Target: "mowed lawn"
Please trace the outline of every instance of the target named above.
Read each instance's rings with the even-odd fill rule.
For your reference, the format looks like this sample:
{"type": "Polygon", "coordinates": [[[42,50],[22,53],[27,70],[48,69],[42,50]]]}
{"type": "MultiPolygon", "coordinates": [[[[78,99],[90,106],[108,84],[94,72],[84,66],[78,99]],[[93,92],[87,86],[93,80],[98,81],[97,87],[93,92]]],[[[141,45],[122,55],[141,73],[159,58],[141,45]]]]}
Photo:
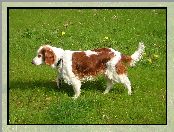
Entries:
{"type": "Polygon", "coordinates": [[[9,96],[9,123],[12,124],[165,124],[166,122],[166,34],[166,9],[10,9],[9,12],[9,96]],[[57,71],[45,65],[39,66],[35,66],[31,64],[32,59],[36,56],[37,49],[43,44],[48,44],[68,50],[86,50],[95,48],[108,47],[114,48],[122,53],[130,55],[136,51],[139,42],[144,42],[146,48],[142,60],[134,67],[128,69],[133,91],[132,97],[128,95],[127,90],[122,84],[115,84],[113,89],[108,94],[103,95],[106,86],[104,78],[100,76],[95,81],[87,82],[82,85],[81,95],[76,101],[71,98],[74,94],[72,86],[64,83],[60,89],[57,88],[55,80],[57,75],[57,71]]]}

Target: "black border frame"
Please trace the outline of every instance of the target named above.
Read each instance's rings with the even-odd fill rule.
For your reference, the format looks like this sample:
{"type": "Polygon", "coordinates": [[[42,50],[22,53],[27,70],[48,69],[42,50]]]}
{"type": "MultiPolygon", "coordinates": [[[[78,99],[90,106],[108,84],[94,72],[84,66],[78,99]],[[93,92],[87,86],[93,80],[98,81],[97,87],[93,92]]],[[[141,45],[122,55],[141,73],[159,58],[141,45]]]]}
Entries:
{"type": "Polygon", "coordinates": [[[7,7],[7,125],[167,125],[167,7],[7,7]],[[165,9],[166,11],[166,123],[164,124],[10,124],[9,121],[9,10],[11,9],[165,9]]]}

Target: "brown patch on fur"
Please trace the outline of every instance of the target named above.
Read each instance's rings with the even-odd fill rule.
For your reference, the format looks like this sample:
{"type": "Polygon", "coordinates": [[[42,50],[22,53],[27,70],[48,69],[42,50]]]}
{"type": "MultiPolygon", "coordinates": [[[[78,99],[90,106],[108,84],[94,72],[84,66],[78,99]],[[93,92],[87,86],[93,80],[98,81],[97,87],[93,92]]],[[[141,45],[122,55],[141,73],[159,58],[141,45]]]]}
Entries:
{"type": "Polygon", "coordinates": [[[97,76],[95,75],[102,74],[106,69],[106,64],[113,56],[114,58],[114,54],[110,49],[104,48],[99,48],[101,49],[97,49],[91,50],[97,52],[97,54],[93,54],[89,56],[86,56],[85,52],[74,52],[72,55],[72,69],[73,73],[77,75],[80,78],[82,78],[86,76],[97,76]]]}
{"type": "Polygon", "coordinates": [[[132,60],[131,56],[125,55],[121,55],[121,61],[122,61],[127,64],[130,64],[132,60]]]}
{"type": "Polygon", "coordinates": [[[54,53],[50,48],[46,47],[42,48],[43,49],[39,52],[43,55],[43,58],[45,62],[46,65],[50,65],[54,64],[55,60],[55,58],[56,58],[54,53]]]}
{"type": "Polygon", "coordinates": [[[119,60],[119,61],[116,65],[116,72],[119,74],[123,74],[127,73],[127,65],[131,65],[130,64],[132,60],[131,56],[123,55],[121,55],[121,60],[119,60]]]}
{"type": "Polygon", "coordinates": [[[117,74],[122,74],[127,73],[127,68],[123,62],[123,61],[120,60],[116,65],[116,70],[117,74]]]}
{"type": "Polygon", "coordinates": [[[91,50],[92,51],[104,53],[105,52],[106,53],[107,51],[107,53],[111,52],[111,50],[107,48],[101,48],[97,49],[91,50]]]}

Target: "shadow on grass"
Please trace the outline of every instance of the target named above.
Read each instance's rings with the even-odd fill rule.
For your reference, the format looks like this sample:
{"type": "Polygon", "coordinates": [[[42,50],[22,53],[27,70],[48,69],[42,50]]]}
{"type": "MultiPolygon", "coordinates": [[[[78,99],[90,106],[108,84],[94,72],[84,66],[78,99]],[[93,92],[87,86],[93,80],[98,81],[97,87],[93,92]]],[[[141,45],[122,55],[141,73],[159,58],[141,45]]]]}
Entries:
{"type": "MultiPolygon", "coordinates": [[[[17,80],[19,81],[10,81],[9,85],[9,89],[19,89],[24,90],[31,89],[29,90],[40,89],[45,89],[45,91],[56,91],[61,93],[65,93],[69,95],[67,96],[71,96],[70,97],[74,95],[74,93],[72,85],[69,85],[63,82],[61,86],[60,87],[60,88],[57,87],[57,83],[55,81],[47,80],[38,80],[34,81],[30,80],[26,81],[21,81],[17,80]]],[[[104,92],[106,85],[105,86],[105,81],[103,80],[97,80],[93,81],[89,81],[85,83],[82,83],[81,89],[84,91],[95,91],[93,90],[97,91],[102,92],[100,93],[104,92]]]]}
{"type": "Polygon", "coordinates": [[[55,81],[47,80],[48,81],[44,80],[45,81],[41,80],[38,80],[34,81],[31,80],[27,81],[10,81],[9,85],[9,89],[20,89],[21,91],[24,90],[31,89],[29,90],[39,89],[43,89],[48,92],[51,91],[66,93],[69,95],[67,96],[72,96],[73,94],[73,90],[71,86],[67,84],[63,83],[63,84],[60,89],[59,87],[58,89],[57,84],[55,81]]]}

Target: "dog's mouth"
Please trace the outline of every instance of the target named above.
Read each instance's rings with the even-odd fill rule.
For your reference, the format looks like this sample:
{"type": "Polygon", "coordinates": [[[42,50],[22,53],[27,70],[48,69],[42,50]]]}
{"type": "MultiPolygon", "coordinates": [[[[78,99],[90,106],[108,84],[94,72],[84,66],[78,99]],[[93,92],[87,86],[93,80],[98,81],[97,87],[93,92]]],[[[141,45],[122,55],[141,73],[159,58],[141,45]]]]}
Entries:
{"type": "Polygon", "coordinates": [[[37,64],[34,60],[34,58],[31,62],[31,64],[35,65],[39,65],[41,64],[37,64]]]}
{"type": "Polygon", "coordinates": [[[44,63],[45,62],[39,62],[34,59],[31,61],[31,64],[38,66],[44,63]]]}
{"type": "Polygon", "coordinates": [[[36,65],[34,61],[32,59],[32,62],[30,62],[34,65],[36,65]]]}

